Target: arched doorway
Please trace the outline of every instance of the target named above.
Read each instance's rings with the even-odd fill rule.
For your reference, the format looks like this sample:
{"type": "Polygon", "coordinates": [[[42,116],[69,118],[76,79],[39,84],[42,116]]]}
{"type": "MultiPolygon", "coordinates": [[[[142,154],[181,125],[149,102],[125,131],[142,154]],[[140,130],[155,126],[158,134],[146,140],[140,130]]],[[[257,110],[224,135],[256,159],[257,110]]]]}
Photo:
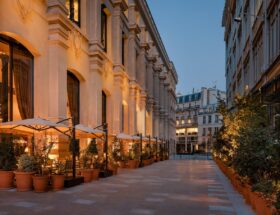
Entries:
{"type": "Polygon", "coordinates": [[[22,119],[31,118],[34,116],[34,103],[33,88],[34,84],[33,77],[34,59],[32,54],[22,45],[15,40],[11,38],[6,36],[0,35],[0,121],[3,122],[22,119]]]}
{"type": "Polygon", "coordinates": [[[73,122],[75,125],[80,123],[80,83],[78,78],[72,73],[68,71],[67,74],[67,87],[68,101],[67,105],[68,109],[68,113],[72,118],[73,116],[73,122]]]}

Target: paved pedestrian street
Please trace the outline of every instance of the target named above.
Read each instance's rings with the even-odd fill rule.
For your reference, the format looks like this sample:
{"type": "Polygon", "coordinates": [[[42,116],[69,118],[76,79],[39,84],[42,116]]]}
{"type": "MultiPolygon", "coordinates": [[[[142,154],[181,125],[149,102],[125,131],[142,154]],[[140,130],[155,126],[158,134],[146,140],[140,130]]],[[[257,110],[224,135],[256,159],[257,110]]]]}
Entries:
{"type": "Polygon", "coordinates": [[[149,214],[168,215],[231,215],[236,214],[241,215],[254,214],[250,207],[244,203],[242,198],[234,189],[212,160],[169,160],[153,164],[150,166],[134,170],[121,170],[118,175],[90,183],[67,189],[57,192],[50,192],[38,194],[33,192],[28,192],[18,193],[15,189],[7,191],[0,191],[0,215],[35,214],[54,214],[58,215],[62,214],[73,215],[83,214],[106,215],[123,215],[127,214],[136,215],[151,215],[149,214]]]}

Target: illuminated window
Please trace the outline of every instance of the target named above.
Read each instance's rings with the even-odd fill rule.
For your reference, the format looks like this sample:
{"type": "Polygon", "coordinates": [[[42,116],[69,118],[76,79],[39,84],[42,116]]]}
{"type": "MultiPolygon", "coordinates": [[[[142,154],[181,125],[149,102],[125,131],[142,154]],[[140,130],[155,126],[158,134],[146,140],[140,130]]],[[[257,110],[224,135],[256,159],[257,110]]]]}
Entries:
{"type": "Polygon", "coordinates": [[[181,121],[181,124],[185,124],[185,120],[183,118],[181,121]]]}
{"type": "Polygon", "coordinates": [[[176,124],[179,125],[179,120],[176,120],[176,124]]]}
{"type": "Polygon", "coordinates": [[[66,0],[66,7],[68,10],[68,18],[78,25],[79,27],[80,25],[80,0],[66,0]]]}
{"type": "Polygon", "coordinates": [[[33,57],[31,53],[24,47],[16,41],[11,38],[3,36],[0,36],[0,121],[3,122],[23,119],[32,118],[34,114],[33,97],[33,57]]]}

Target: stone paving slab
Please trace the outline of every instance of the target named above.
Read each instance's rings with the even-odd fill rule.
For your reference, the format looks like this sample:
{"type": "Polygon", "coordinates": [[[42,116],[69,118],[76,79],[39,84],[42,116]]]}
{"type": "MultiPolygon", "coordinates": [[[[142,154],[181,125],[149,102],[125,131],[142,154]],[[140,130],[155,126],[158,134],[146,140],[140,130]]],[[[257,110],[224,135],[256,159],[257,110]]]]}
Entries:
{"type": "Polygon", "coordinates": [[[163,215],[253,215],[254,213],[250,207],[246,205],[244,200],[233,188],[228,180],[211,160],[171,160],[160,162],[144,168],[133,170],[121,170],[119,175],[71,188],[56,192],[50,192],[39,194],[32,192],[25,192],[21,193],[17,192],[13,189],[8,191],[0,191],[0,215],[18,215],[22,214],[27,215],[38,214],[42,215],[53,214],[81,215],[85,214],[104,215],[146,215],[154,214],[163,215]]]}

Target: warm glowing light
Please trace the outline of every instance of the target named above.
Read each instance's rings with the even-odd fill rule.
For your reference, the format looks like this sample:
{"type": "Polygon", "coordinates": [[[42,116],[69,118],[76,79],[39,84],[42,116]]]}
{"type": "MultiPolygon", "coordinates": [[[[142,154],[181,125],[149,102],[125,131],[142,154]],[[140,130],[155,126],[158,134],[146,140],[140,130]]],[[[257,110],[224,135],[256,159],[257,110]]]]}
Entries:
{"type": "Polygon", "coordinates": [[[27,146],[24,151],[26,153],[30,152],[29,151],[29,148],[27,146]]]}

